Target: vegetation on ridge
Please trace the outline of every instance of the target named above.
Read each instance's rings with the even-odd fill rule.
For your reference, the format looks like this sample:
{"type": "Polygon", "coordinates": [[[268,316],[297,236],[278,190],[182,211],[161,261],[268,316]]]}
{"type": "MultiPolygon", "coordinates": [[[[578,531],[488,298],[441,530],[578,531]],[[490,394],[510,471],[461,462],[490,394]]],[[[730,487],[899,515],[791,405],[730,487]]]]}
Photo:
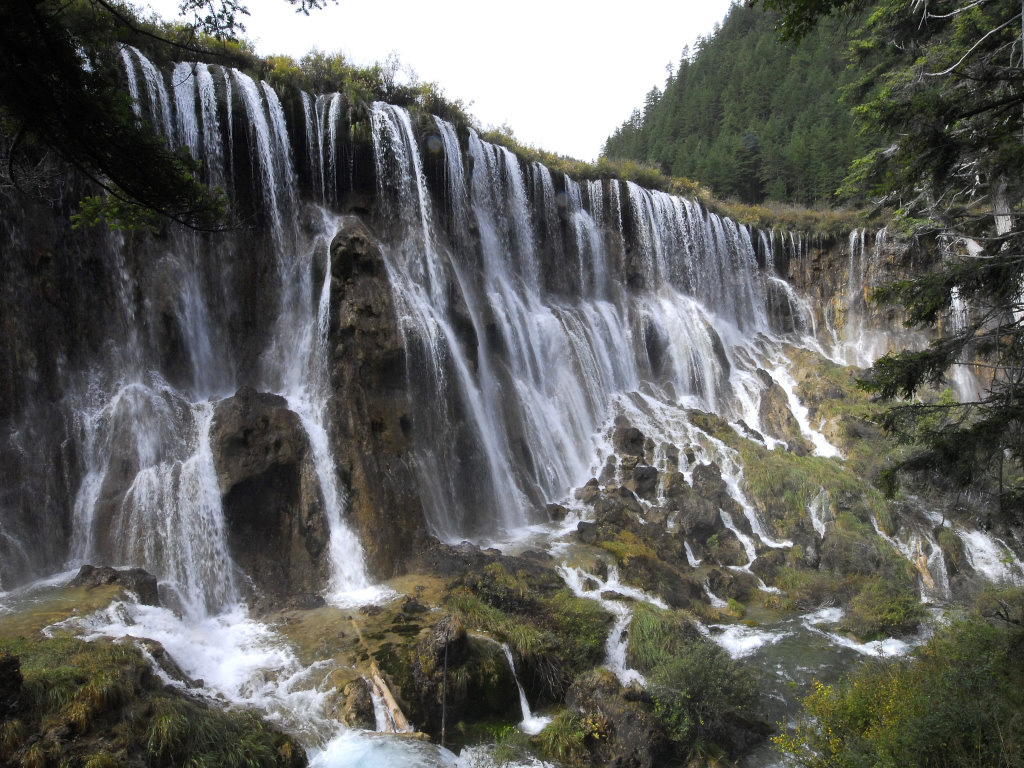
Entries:
{"type": "MultiPolygon", "coordinates": [[[[186,765],[211,768],[295,768],[306,764],[304,749],[285,736],[268,728],[255,713],[248,711],[224,711],[176,692],[168,692],[140,650],[128,642],[84,641],[63,634],[50,638],[38,636],[0,641],[0,661],[4,666],[4,694],[18,677],[23,678],[10,709],[0,712],[0,764],[21,766],[82,765],[94,768],[141,763],[159,768],[186,765]],[[12,673],[12,658],[20,665],[20,674],[12,673]]],[[[0,705],[6,709],[12,702],[3,700],[0,705]]]]}
{"type": "Polygon", "coordinates": [[[1024,763],[1024,665],[1020,651],[1024,637],[1019,626],[997,625],[974,615],[939,629],[935,636],[906,660],[867,663],[835,685],[818,684],[804,702],[804,712],[793,731],[775,738],[776,745],[796,764],[810,768],[843,768],[868,765],[954,768],[983,765],[1017,768],[1024,763]]]}
{"type": "Polygon", "coordinates": [[[649,91],[644,105],[609,137],[602,153],[609,158],[648,163],[669,174],[694,178],[718,197],[755,205],[767,200],[808,205],[833,202],[850,163],[871,146],[855,127],[847,105],[838,97],[854,76],[845,68],[845,28],[839,24],[822,25],[798,46],[779,42],[773,26],[777,16],[734,3],[723,23],[713,34],[698,41],[695,51],[684,50],[678,69],[670,73],[664,88],[649,91]]]}

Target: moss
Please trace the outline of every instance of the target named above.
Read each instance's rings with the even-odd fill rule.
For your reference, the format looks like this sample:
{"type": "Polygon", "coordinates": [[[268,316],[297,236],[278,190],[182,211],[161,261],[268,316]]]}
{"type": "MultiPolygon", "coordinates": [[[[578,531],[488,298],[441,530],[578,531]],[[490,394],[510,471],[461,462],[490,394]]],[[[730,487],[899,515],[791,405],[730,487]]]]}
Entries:
{"type": "Polygon", "coordinates": [[[583,717],[573,712],[562,711],[535,738],[534,742],[543,755],[570,766],[578,766],[587,763],[589,753],[586,744],[587,733],[585,729],[583,717]]]}
{"type": "Polygon", "coordinates": [[[713,413],[695,410],[690,410],[687,414],[690,424],[711,436],[723,442],[730,447],[735,448],[745,442],[727,421],[717,414],[713,413]]]}
{"type": "Polygon", "coordinates": [[[770,201],[759,204],[748,204],[731,200],[710,200],[709,208],[720,215],[729,217],[738,223],[764,230],[776,230],[784,232],[803,232],[839,238],[847,236],[853,229],[873,225],[880,225],[881,221],[865,211],[832,207],[810,208],[798,205],[770,201]]]}
{"type": "Polygon", "coordinates": [[[770,451],[752,441],[743,441],[739,449],[744,465],[744,490],[764,514],[765,519],[774,521],[781,535],[791,535],[797,526],[808,519],[808,507],[825,490],[833,508],[841,503],[853,519],[865,522],[873,515],[885,514],[886,502],[882,494],[865,479],[856,475],[836,459],[812,456],[800,456],[780,450],[770,451]]]}
{"type": "Polygon", "coordinates": [[[611,553],[616,559],[619,565],[628,565],[632,559],[641,558],[657,559],[657,555],[653,548],[629,530],[621,530],[616,533],[615,538],[598,542],[597,546],[611,553]]]}
{"type": "Polygon", "coordinates": [[[739,601],[734,598],[729,598],[727,602],[727,611],[729,615],[736,619],[742,619],[746,613],[746,607],[739,601]]]}
{"type": "Polygon", "coordinates": [[[221,711],[166,690],[139,650],[131,645],[106,641],[87,642],[66,636],[0,641],[0,651],[19,657],[24,682],[19,707],[0,733],[4,755],[22,765],[79,764],[101,767],[136,762],[154,766],[297,766],[306,764],[303,748],[266,726],[254,713],[243,711],[221,711]]]}
{"type": "Polygon", "coordinates": [[[904,635],[915,631],[926,614],[916,593],[903,584],[887,579],[873,579],[866,582],[861,590],[851,602],[849,615],[844,619],[843,628],[854,633],[859,638],[868,641],[895,635],[904,635]]]}
{"type": "Polygon", "coordinates": [[[937,541],[947,561],[957,570],[961,570],[965,564],[965,555],[962,541],[951,528],[943,527],[939,531],[937,537],[937,541]]]}
{"type": "Polygon", "coordinates": [[[660,610],[647,604],[637,604],[631,624],[627,660],[649,677],[648,689],[654,698],[654,712],[681,754],[707,753],[716,750],[715,744],[747,717],[757,702],[758,684],[752,670],[732,659],[718,646],[698,633],[684,614],[660,610]]]}
{"type": "Polygon", "coordinates": [[[601,662],[610,616],[594,601],[577,597],[564,587],[555,588],[547,582],[558,577],[546,569],[528,574],[525,570],[512,572],[503,564],[495,562],[487,565],[482,571],[468,576],[450,591],[445,601],[447,608],[459,616],[467,627],[479,629],[508,644],[512,650],[524,685],[533,693],[532,700],[557,701],[577,674],[601,662]]]}

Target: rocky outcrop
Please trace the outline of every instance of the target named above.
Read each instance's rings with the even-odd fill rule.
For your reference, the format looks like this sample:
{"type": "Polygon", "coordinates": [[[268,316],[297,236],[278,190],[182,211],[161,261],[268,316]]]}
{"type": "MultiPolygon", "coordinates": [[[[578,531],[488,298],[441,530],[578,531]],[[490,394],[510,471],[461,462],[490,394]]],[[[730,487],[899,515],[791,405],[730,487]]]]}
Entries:
{"type": "Polygon", "coordinates": [[[425,541],[426,525],[415,473],[410,460],[411,419],[406,388],[405,353],[379,242],[362,221],[349,217],[335,236],[330,248],[331,264],[330,326],[332,398],[329,405],[332,412],[334,452],[349,489],[349,516],[358,530],[370,572],[380,579],[404,571],[406,559],[425,541]]]}
{"type": "Polygon", "coordinates": [[[611,672],[605,669],[595,669],[580,676],[570,688],[566,697],[566,706],[582,714],[591,737],[586,740],[592,765],[620,768],[651,768],[662,765],[669,754],[670,744],[663,727],[652,712],[651,698],[638,688],[623,688],[611,672]]]}
{"type": "Polygon", "coordinates": [[[233,396],[218,403],[211,428],[211,442],[232,557],[256,586],[255,606],[268,609],[321,592],[326,585],[329,574],[329,529],[322,495],[307,436],[298,416],[288,408],[285,398],[243,387],[233,396]]]}
{"type": "Polygon", "coordinates": [[[114,584],[118,584],[136,595],[141,604],[155,606],[160,604],[158,592],[157,578],[141,568],[117,569],[107,566],[96,567],[91,565],[84,565],[68,585],[72,587],[84,587],[88,589],[114,584]]]}
{"type": "Polygon", "coordinates": [[[813,447],[802,434],[799,424],[790,409],[786,393],[767,371],[758,367],[757,374],[764,386],[762,390],[758,416],[762,429],[770,436],[785,443],[790,451],[800,456],[805,456],[813,453],[813,447]]]}
{"type": "Polygon", "coordinates": [[[370,685],[365,678],[360,677],[346,684],[342,690],[340,702],[336,713],[339,721],[352,728],[371,730],[376,729],[376,720],[370,685]]]}

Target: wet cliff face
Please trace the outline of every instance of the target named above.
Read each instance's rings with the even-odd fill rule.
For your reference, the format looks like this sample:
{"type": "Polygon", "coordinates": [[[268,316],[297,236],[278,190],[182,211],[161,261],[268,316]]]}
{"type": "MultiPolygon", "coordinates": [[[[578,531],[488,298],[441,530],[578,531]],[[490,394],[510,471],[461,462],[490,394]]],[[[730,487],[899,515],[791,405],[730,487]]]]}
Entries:
{"type": "Polygon", "coordinates": [[[360,219],[346,218],[331,243],[330,320],[330,379],[333,394],[329,404],[334,435],[334,451],[349,491],[348,512],[359,532],[371,572],[380,576],[392,576],[427,537],[426,523],[410,458],[411,415],[407,387],[405,350],[399,332],[379,242],[360,219]]]}
{"type": "Polygon", "coordinates": [[[831,344],[867,268],[869,247],[860,233],[838,257],[795,237],[779,242],[709,213],[695,203],[611,179],[577,181],[481,140],[473,131],[381,103],[350,110],[340,95],[278,94],[241,73],[207,65],[161,72],[132,48],[124,56],[138,112],[176,145],[203,159],[210,181],[228,188],[241,224],[235,231],[207,236],[170,227],[155,233],[72,230],[67,217],[86,187],[54,168],[48,198],[11,192],[3,223],[5,273],[0,417],[4,430],[0,528],[0,587],[88,561],[147,567],[185,609],[214,610],[254,588],[272,605],[294,595],[352,588],[399,571],[427,539],[495,538],[548,517],[548,506],[588,480],[617,415],[685,404],[760,428],[772,439],[804,445],[777,379],[774,341],[811,335],[831,344]]]}

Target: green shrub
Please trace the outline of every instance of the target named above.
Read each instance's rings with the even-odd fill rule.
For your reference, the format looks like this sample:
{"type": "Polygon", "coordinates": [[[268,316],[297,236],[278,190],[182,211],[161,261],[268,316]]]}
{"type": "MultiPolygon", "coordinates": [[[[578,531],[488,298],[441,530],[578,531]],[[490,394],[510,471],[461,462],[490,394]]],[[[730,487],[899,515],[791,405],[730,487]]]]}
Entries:
{"type": "Polygon", "coordinates": [[[515,655],[525,687],[543,700],[559,700],[576,675],[602,662],[610,617],[596,601],[577,597],[564,587],[554,589],[530,579],[523,573],[510,574],[500,564],[492,563],[482,568],[482,574],[468,578],[468,585],[453,588],[446,598],[447,607],[460,616],[467,626],[480,629],[509,645],[515,655]]]}
{"type": "Polygon", "coordinates": [[[217,766],[245,768],[304,765],[304,750],[270,729],[252,712],[238,711],[226,712],[177,695],[164,689],[140,651],[130,644],[105,641],[88,642],[65,636],[50,638],[19,639],[0,642],[0,651],[19,657],[23,679],[23,693],[16,718],[5,721],[0,731],[1,754],[20,765],[86,765],[95,768],[136,763],[154,766],[217,766]],[[77,753],[76,738],[56,740],[47,736],[49,731],[69,724],[75,737],[104,740],[104,750],[83,756],[77,753]]]}
{"type": "Polygon", "coordinates": [[[797,764],[809,768],[859,768],[866,766],[910,768],[966,768],[970,766],[1001,766],[1009,768],[1024,767],[1024,660],[1019,650],[1024,637],[1020,627],[996,626],[974,618],[942,629],[909,660],[873,663],[862,667],[835,686],[818,685],[803,703],[804,710],[794,730],[775,739],[776,746],[797,764]]]}
{"type": "Polygon", "coordinates": [[[903,585],[886,579],[874,579],[867,582],[859,593],[851,602],[849,614],[844,621],[844,627],[866,641],[896,635],[907,634],[915,631],[926,614],[917,594],[903,585]]]}
{"type": "Polygon", "coordinates": [[[631,624],[628,657],[631,663],[648,676],[648,689],[654,700],[654,711],[679,751],[685,754],[706,751],[725,735],[737,718],[753,711],[759,694],[759,687],[753,672],[746,666],[730,658],[724,650],[698,633],[686,618],[645,604],[637,604],[631,624]]]}
{"type": "Polygon", "coordinates": [[[568,765],[579,765],[585,762],[589,754],[585,744],[587,733],[584,729],[584,720],[579,714],[563,710],[538,735],[535,740],[540,751],[546,756],[568,765]]]}

